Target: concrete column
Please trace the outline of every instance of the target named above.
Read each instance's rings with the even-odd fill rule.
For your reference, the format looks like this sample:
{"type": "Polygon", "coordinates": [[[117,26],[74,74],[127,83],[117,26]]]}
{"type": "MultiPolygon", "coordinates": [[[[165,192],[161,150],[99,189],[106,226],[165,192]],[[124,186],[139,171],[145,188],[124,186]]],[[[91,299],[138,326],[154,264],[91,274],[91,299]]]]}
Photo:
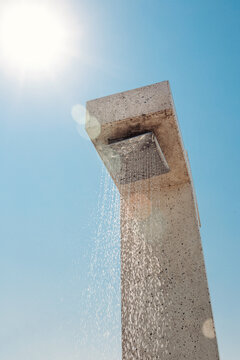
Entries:
{"type": "Polygon", "coordinates": [[[98,152],[108,169],[120,192],[121,198],[121,278],[122,304],[122,360],[170,359],[175,360],[215,360],[219,359],[200,237],[199,227],[200,223],[187,155],[184,149],[168,81],[87,102],[86,128],[98,152]],[[169,167],[169,171],[158,175],[152,169],[151,159],[143,160],[143,153],[139,153],[139,168],[133,170],[141,172],[143,166],[147,174],[136,179],[136,173],[129,177],[131,170],[127,165],[125,152],[122,156],[110,144],[150,131],[154,134],[169,167]],[[142,166],[142,160],[149,163],[142,166]]]}

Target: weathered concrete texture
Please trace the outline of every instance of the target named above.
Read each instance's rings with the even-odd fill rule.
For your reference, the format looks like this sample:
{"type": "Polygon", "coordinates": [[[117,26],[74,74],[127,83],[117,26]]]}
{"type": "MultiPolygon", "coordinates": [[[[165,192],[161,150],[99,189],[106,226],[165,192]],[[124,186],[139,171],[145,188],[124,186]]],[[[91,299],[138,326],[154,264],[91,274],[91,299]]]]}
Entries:
{"type": "MultiPolygon", "coordinates": [[[[122,360],[151,360],[155,359],[188,360],[219,360],[213,323],[199,230],[199,219],[187,156],[183,146],[168,81],[157,84],[91,101],[87,103],[87,121],[86,128],[97,150],[112,176],[121,194],[121,267],[122,311],[122,360]],[[132,173],[128,174],[129,181],[125,183],[115,176],[115,170],[121,168],[122,160],[113,156],[108,146],[113,140],[140,134],[151,130],[155,135],[171,171],[160,175],[145,177],[138,181],[131,181],[132,173]]],[[[154,174],[150,161],[149,174],[154,174]]]]}

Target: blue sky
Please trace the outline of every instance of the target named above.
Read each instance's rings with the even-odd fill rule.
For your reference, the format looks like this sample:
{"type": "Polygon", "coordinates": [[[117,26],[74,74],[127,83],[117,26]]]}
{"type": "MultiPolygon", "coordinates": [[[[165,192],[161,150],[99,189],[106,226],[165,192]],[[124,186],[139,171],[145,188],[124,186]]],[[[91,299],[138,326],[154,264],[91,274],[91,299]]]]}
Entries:
{"type": "MultiPolygon", "coordinates": [[[[175,1],[152,0],[80,1],[68,0],[64,5],[75,29],[81,29],[81,36],[77,36],[74,52],[70,54],[66,65],[53,77],[20,79],[1,66],[0,70],[0,162],[1,166],[0,187],[0,242],[0,308],[1,318],[0,341],[0,358],[6,360],[105,359],[120,359],[120,347],[119,328],[117,324],[118,308],[117,272],[114,285],[116,289],[111,311],[116,310],[116,321],[107,323],[115,355],[110,354],[108,330],[96,327],[96,309],[106,306],[108,300],[103,281],[100,291],[93,288],[96,276],[90,265],[95,255],[95,270],[103,265],[102,259],[108,255],[96,252],[96,239],[105,232],[99,228],[101,221],[109,228],[101,215],[101,203],[108,200],[103,197],[105,181],[111,189],[107,196],[117,197],[91,143],[79,134],[70,113],[75,104],[84,104],[87,100],[165,80],[170,81],[185,145],[189,155],[202,223],[201,233],[221,360],[236,360],[239,356],[239,323],[240,319],[239,256],[240,251],[239,234],[240,199],[239,180],[239,142],[240,124],[238,110],[239,106],[240,78],[239,66],[240,60],[240,2],[231,0],[175,1]],[[90,287],[96,294],[90,301],[85,295],[90,287]]],[[[118,246],[114,243],[114,251],[118,254],[118,246]]],[[[99,322],[105,315],[99,314],[99,322]]]]}

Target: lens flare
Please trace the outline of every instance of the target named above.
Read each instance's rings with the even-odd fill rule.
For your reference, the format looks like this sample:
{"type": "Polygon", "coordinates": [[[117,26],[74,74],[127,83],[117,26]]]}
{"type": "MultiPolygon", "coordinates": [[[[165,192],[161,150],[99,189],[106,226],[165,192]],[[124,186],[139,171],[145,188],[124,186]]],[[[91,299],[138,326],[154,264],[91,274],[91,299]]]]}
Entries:
{"type": "Polygon", "coordinates": [[[215,333],[213,320],[210,318],[208,319],[203,323],[202,330],[204,336],[210,339],[214,339],[215,337],[215,333]]]}

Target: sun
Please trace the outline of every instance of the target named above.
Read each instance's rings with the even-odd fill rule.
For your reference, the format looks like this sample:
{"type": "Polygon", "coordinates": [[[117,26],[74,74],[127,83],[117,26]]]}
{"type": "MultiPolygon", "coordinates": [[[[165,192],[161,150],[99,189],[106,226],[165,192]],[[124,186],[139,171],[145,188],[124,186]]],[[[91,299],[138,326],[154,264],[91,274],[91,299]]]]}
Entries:
{"type": "Polygon", "coordinates": [[[67,51],[68,34],[67,27],[62,16],[57,10],[52,8],[43,1],[33,2],[17,0],[19,2],[9,3],[2,9],[0,17],[0,44],[1,58],[8,67],[25,73],[34,72],[50,72],[55,70],[63,61],[67,51]]]}

